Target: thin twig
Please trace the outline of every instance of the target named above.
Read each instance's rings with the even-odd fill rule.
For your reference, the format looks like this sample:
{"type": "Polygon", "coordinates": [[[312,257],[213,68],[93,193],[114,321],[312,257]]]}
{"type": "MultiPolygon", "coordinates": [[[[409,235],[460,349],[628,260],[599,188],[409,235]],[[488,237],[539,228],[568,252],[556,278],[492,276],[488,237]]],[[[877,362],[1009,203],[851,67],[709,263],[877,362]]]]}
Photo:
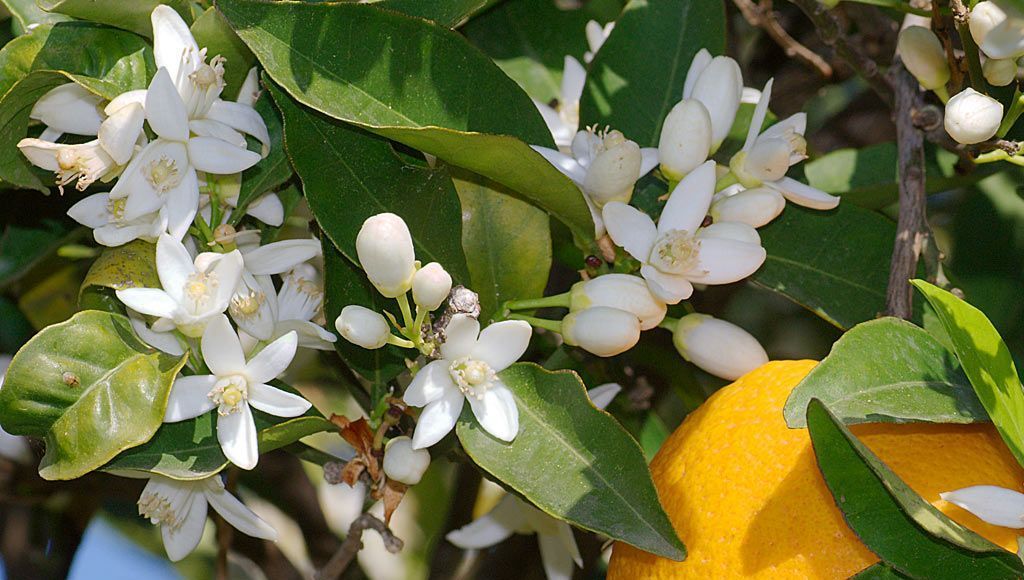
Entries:
{"type": "Polygon", "coordinates": [[[919,259],[930,242],[931,234],[927,224],[926,203],[924,144],[924,135],[915,122],[915,112],[923,106],[923,97],[916,80],[903,66],[902,62],[897,58],[890,70],[890,80],[895,89],[895,107],[894,114],[897,133],[899,192],[899,209],[897,229],[891,262],[887,293],[887,314],[909,320],[912,314],[913,289],[908,282],[916,275],[919,259]]]}
{"type": "Polygon", "coordinates": [[[940,40],[943,46],[947,59],[951,74],[951,78],[947,84],[953,87],[954,93],[958,92],[962,86],[963,78],[963,72],[960,59],[956,55],[948,28],[946,19],[939,5],[939,1],[930,2],[931,6],[931,26],[933,31],[940,40]]]}
{"type": "Polygon", "coordinates": [[[734,0],[735,4],[750,25],[764,30],[785,52],[787,56],[797,58],[814,68],[823,78],[831,78],[833,71],[832,66],[820,56],[799,42],[786,31],[776,19],[772,7],[772,0],[760,0],[760,4],[754,4],[753,0],[734,0]]]}
{"type": "Polygon", "coordinates": [[[361,540],[363,533],[366,529],[372,529],[378,532],[383,540],[385,547],[389,553],[396,554],[403,548],[404,544],[400,538],[396,537],[384,522],[369,513],[362,513],[351,525],[347,536],[342,544],[324,567],[314,576],[318,580],[334,580],[340,577],[355,558],[363,546],[361,540]]]}

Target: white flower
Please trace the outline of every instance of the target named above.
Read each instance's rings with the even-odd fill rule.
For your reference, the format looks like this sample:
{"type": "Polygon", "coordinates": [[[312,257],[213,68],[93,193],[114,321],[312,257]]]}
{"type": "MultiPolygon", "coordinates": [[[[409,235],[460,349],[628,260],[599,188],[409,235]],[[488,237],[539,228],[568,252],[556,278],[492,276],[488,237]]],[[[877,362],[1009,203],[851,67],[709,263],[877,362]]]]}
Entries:
{"type": "Polygon", "coordinates": [[[359,305],[347,305],[342,310],[335,322],[335,326],[340,334],[348,341],[367,349],[377,349],[386,345],[391,335],[388,322],[382,314],[359,305]]]}
{"type": "Polygon", "coordinates": [[[950,78],[950,71],[945,51],[938,37],[931,29],[920,26],[910,26],[899,32],[897,51],[908,71],[916,78],[923,88],[930,90],[943,89],[950,78]]]}
{"type": "Polygon", "coordinates": [[[617,383],[606,383],[588,390],[588,395],[595,407],[599,409],[605,409],[622,389],[621,385],[617,383]]]}
{"type": "Polygon", "coordinates": [[[579,347],[598,356],[605,357],[615,356],[632,348],[638,342],[641,331],[640,320],[631,312],[607,306],[594,306],[586,309],[571,312],[562,319],[561,334],[566,344],[579,347]]]}
{"type": "Polygon", "coordinates": [[[652,294],[643,278],[627,274],[611,273],[574,284],[570,292],[570,311],[578,311],[597,306],[606,306],[633,313],[639,320],[641,329],[646,330],[656,327],[664,318],[667,311],[667,304],[652,294]]]}
{"type": "Polygon", "coordinates": [[[520,358],[527,348],[531,335],[531,325],[521,321],[503,321],[490,325],[481,332],[479,322],[466,314],[456,314],[445,329],[446,340],[440,347],[441,358],[428,364],[415,375],[404,396],[406,404],[417,407],[425,407],[418,420],[413,439],[413,448],[422,449],[439,442],[454,426],[467,399],[475,416],[484,430],[503,441],[512,441],[517,434],[519,427],[517,405],[510,390],[502,381],[498,374],[520,358]]]}
{"type": "Polygon", "coordinates": [[[689,99],[678,102],[665,118],[660,135],[658,151],[662,173],[671,180],[677,181],[707,160],[712,146],[712,128],[711,119],[707,109],[701,102],[695,99],[689,99]]]}
{"type": "Polygon", "coordinates": [[[733,235],[718,235],[726,232],[724,228],[700,228],[709,208],[716,180],[714,161],[708,161],[685,177],[675,188],[664,208],[657,227],[649,216],[637,209],[622,203],[610,203],[604,207],[604,220],[611,238],[631,255],[642,263],[641,272],[653,294],[669,305],[689,297],[693,290],[692,284],[725,284],[738,281],[752,274],[764,261],[766,253],[757,241],[756,231],[744,224],[735,224],[727,230],[733,235]]]}
{"type": "Polygon", "coordinates": [[[415,254],[411,235],[406,224],[402,218],[392,213],[381,213],[366,219],[356,237],[356,247],[358,259],[368,278],[383,296],[393,298],[404,294],[412,287],[412,280],[416,270],[415,254]]]}
{"type": "MultiPolygon", "coordinates": [[[[72,206],[67,213],[74,220],[92,229],[94,238],[98,244],[110,247],[116,247],[137,239],[154,242],[169,228],[165,208],[161,208],[154,212],[140,216],[133,220],[124,220],[124,198],[111,200],[108,193],[98,193],[84,198],[72,206]]],[[[186,230],[189,224],[185,224],[186,230]]]]}
{"type": "Polygon", "coordinates": [[[785,209],[785,199],[777,190],[766,187],[747,189],[738,186],[728,188],[715,194],[709,212],[714,222],[739,222],[758,228],[772,221],[785,209]]]}
{"type": "Polygon", "coordinates": [[[998,101],[969,87],[950,98],[946,106],[944,120],[944,125],[947,132],[953,139],[962,144],[976,144],[993,137],[998,130],[1002,120],[1003,112],[1003,105],[998,101]]]}
{"type": "Polygon", "coordinates": [[[152,474],[138,501],[139,514],[159,526],[168,558],[172,561],[179,561],[192,552],[199,544],[206,521],[208,506],[212,506],[217,513],[236,529],[249,536],[274,541],[278,538],[276,531],[224,488],[220,476],[216,475],[204,479],[192,481],[180,481],[152,474]]]}
{"type": "Polygon", "coordinates": [[[173,330],[169,331],[154,331],[151,327],[147,325],[146,321],[141,314],[129,308],[127,312],[131,326],[135,332],[142,341],[150,346],[168,354],[181,357],[185,352],[185,348],[173,330]]]}
{"type": "Polygon", "coordinates": [[[412,281],[412,291],[415,304],[428,311],[436,310],[448,296],[452,287],[452,279],[449,273],[438,263],[432,262],[416,271],[412,281]]]}
{"type": "Polygon", "coordinates": [[[560,92],[555,107],[534,99],[533,101],[548,127],[558,148],[566,148],[570,146],[579,126],[579,103],[585,83],[586,72],[582,65],[574,58],[570,56],[565,56],[560,92]]]}
{"type": "Polygon", "coordinates": [[[323,285],[317,270],[309,264],[300,264],[284,275],[281,289],[277,292],[275,322],[271,339],[276,339],[292,331],[297,332],[299,348],[309,348],[321,350],[332,350],[337,337],[313,320],[322,321],[323,285]]]}
{"type": "Polygon", "coordinates": [[[250,406],[269,414],[280,417],[295,417],[303,414],[311,407],[310,403],[301,397],[281,390],[266,383],[283,373],[292,361],[297,347],[296,333],[289,333],[268,345],[247,362],[239,338],[224,315],[220,315],[211,320],[202,336],[201,347],[204,361],[213,374],[178,377],[172,386],[163,422],[176,422],[191,419],[212,410],[217,409],[217,437],[224,455],[234,464],[243,469],[252,469],[258,462],[257,432],[250,406]]]}
{"type": "Polygon", "coordinates": [[[585,27],[585,34],[589,49],[584,55],[584,62],[589,64],[608,38],[615,27],[615,21],[609,22],[602,27],[597,21],[589,20],[585,27]]]}
{"type": "Polygon", "coordinates": [[[724,56],[712,57],[706,49],[701,49],[692,60],[684,84],[682,100],[694,99],[703,104],[709,114],[712,129],[710,153],[716,152],[728,134],[735,119],[744,90],[741,70],[734,59],[724,56]]]}
{"type": "Polygon", "coordinates": [[[81,144],[65,145],[32,138],[24,138],[16,145],[32,164],[56,174],[56,183],[63,192],[63,186],[77,180],[76,189],[83,191],[97,180],[111,181],[121,169],[97,139],[81,144]]]}
{"type": "Polygon", "coordinates": [[[983,74],[986,80],[991,84],[995,86],[1006,86],[1013,82],[1016,78],[1018,70],[1016,59],[1011,58],[1007,59],[990,59],[985,60],[982,66],[983,74]]]}
{"type": "Polygon", "coordinates": [[[117,297],[127,306],[143,314],[159,317],[153,327],[158,331],[166,331],[176,327],[187,336],[194,337],[202,336],[208,322],[226,310],[242,275],[243,263],[242,255],[236,250],[226,254],[202,253],[193,260],[183,244],[164,233],[157,241],[156,256],[156,266],[162,289],[150,288],[131,288],[116,291],[117,297]]]}
{"type": "Polygon", "coordinates": [[[388,478],[410,486],[415,485],[420,481],[430,464],[430,454],[427,450],[414,448],[411,439],[405,436],[401,436],[390,440],[386,445],[382,468],[388,478]]]}
{"type": "MultiPolygon", "coordinates": [[[[275,333],[280,321],[295,320],[310,321],[316,314],[323,297],[315,280],[311,284],[292,286],[284,297],[302,300],[303,296],[294,296],[293,292],[305,292],[305,298],[313,301],[314,311],[307,314],[304,308],[297,308],[287,312],[279,312],[279,300],[270,276],[286,272],[321,254],[320,242],[312,239],[294,239],[275,242],[260,246],[256,243],[238,245],[245,265],[241,278],[227,310],[240,329],[260,340],[266,341],[276,337],[275,333]]],[[[300,334],[314,336],[319,333],[310,328],[300,334]]]]}
{"type": "Polygon", "coordinates": [[[940,494],[940,498],[956,505],[968,511],[989,524],[1011,528],[1024,528],[1024,494],[1013,490],[991,485],[978,485],[940,494]]]}
{"type": "Polygon", "coordinates": [[[769,358],[757,339],[735,324],[703,314],[691,313],[681,318],[676,325],[673,336],[673,342],[677,350],[684,359],[713,375],[732,381],[767,363],[769,358]]]}
{"type": "MultiPolygon", "coordinates": [[[[200,213],[206,222],[215,227],[228,222],[233,212],[237,209],[242,183],[242,173],[227,175],[203,174],[198,175],[200,188],[200,213]],[[216,190],[217,198],[221,203],[223,210],[220,224],[212,224],[212,210],[210,193],[212,189],[216,190]]],[[[252,199],[245,208],[245,215],[251,216],[268,225],[275,227],[281,226],[284,221],[284,207],[278,195],[273,192],[268,192],[252,199]]]]}
{"type": "Polygon", "coordinates": [[[103,99],[75,82],[69,82],[50,90],[37,101],[30,112],[30,118],[48,126],[39,137],[46,141],[56,141],[64,133],[79,135],[94,136],[99,132],[100,125],[105,118],[99,106],[103,99]]]}
{"type": "Polygon", "coordinates": [[[970,27],[971,33],[983,53],[990,58],[1016,58],[1024,55],[1024,14],[1005,3],[998,4],[990,1],[984,1],[978,3],[972,10],[970,20],[970,27]]]}
{"type": "Polygon", "coordinates": [[[767,115],[773,80],[769,79],[753,114],[744,146],[730,161],[730,169],[745,187],[752,188],[763,185],[779,191],[788,201],[814,209],[833,209],[839,204],[839,198],[785,176],[790,166],[806,158],[806,141],[803,136],[806,126],[806,113],[800,112],[780,121],[762,132],[759,131],[767,115]]]}
{"type": "MultiPolygon", "coordinates": [[[[974,40],[979,47],[985,44],[988,33],[1004,22],[1007,18],[1007,13],[994,2],[986,0],[977,3],[971,11],[969,21],[969,29],[974,40]]],[[[993,55],[986,53],[986,55],[992,57],[993,55]]]]}

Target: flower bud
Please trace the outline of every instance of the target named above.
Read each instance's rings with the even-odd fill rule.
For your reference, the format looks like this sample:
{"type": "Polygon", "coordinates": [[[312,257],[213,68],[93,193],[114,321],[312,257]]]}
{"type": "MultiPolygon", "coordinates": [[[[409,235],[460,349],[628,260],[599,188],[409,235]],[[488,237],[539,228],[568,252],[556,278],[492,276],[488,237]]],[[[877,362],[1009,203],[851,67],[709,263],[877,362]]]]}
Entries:
{"type": "Polygon", "coordinates": [[[436,310],[448,296],[452,287],[452,278],[439,263],[432,262],[418,270],[412,279],[412,289],[414,301],[417,305],[429,311],[436,310]]]}
{"type": "Polygon", "coordinates": [[[643,278],[627,274],[613,273],[600,276],[591,280],[578,282],[572,288],[570,295],[570,310],[574,312],[598,306],[613,308],[631,313],[639,319],[641,330],[647,330],[655,327],[664,319],[667,309],[667,305],[652,294],[643,278]]]}
{"type": "Polygon", "coordinates": [[[390,335],[390,331],[387,320],[380,313],[358,305],[349,305],[344,307],[334,323],[340,334],[350,342],[367,349],[377,349],[383,347],[387,342],[390,335]]]}
{"type": "Polygon", "coordinates": [[[711,153],[715,152],[727,136],[735,119],[743,91],[742,73],[736,61],[728,57],[719,56],[712,59],[698,77],[690,97],[701,102],[708,111],[712,127],[712,140],[711,153]]]}
{"type": "Polygon", "coordinates": [[[737,325],[704,314],[688,314],[679,320],[673,336],[674,345],[682,357],[710,374],[729,380],[734,380],[768,362],[767,354],[755,338],[737,325]]]}
{"type": "Polygon", "coordinates": [[[994,86],[1005,86],[1010,84],[1016,79],[1018,67],[1016,59],[1009,58],[1007,59],[987,59],[982,66],[983,74],[986,80],[994,86]]]}
{"type": "Polygon", "coordinates": [[[410,438],[406,436],[401,436],[390,440],[385,447],[385,452],[383,462],[383,470],[388,478],[410,486],[417,485],[430,464],[430,453],[425,449],[414,449],[410,438]]]}
{"type": "Polygon", "coordinates": [[[938,37],[928,28],[920,26],[910,26],[900,32],[898,40],[897,51],[907,69],[925,89],[932,90],[942,87],[950,80],[950,72],[945,51],[938,37]]]}
{"type": "Polygon", "coordinates": [[[1000,102],[969,87],[950,98],[946,106],[944,122],[945,129],[954,140],[963,144],[974,144],[987,140],[995,135],[1001,123],[1004,108],[1000,102]]]}
{"type": "Polygon", "coordinates": [[[641,330],[639,319],[633,313],[606,306],[595,306],[582,310],[570,313],[562,320],[562,335],[566,344],[579,347],[598,356],[609,357],[622,353],[635,346],[639,339],[641,330]]]}
{"type": "Polygon", "coordinates": [[[363,224],[356,238],[356,246],[358,258],[369,279],[383,296],[390,298],[395,298],[409,290],[416,270],[414,249],[411,235],[405,222],[397,215],[390,213],[382,213],[370,217],[363,224]]]}
{"type": "Polygon", "coordinates": [[[599,208],[611,201],[630,202],[635,182],[639,179],[642,160],[642,155],[639,147],[635,142],[623,139],[619,142],[609,142],[611,136],[605,139],[605,149],[595,156],[587,170],[583,185],[584,190],[599,208]]]}
{"type": "Polygon", "coordinates": [[[707,109],[701,102],[694,99],[687,99],[676,104],[667,116],[663,124],[658,147],[658,156],[662,171],[671,180],[678,181],[691,171],[706,161],[710,153],[712,136],[711,119],[707,109]]]}
{"type": "Polygon", "coordinates": [[[763,186],[742,191],[733,195],[721,198],[712,203],[709,213],[715,223],[722,222],[735,222],[744,223],[756,228],[767,224],[780,215],[785,207],[785,198],[777,191],[763,186]]]}
{"type": "Polygon", "coordinates": [[[970,32],[976,43],[989,58],[1007,58],[1009,54],[1002,53],[1013,50],[1012,36],[1005,33],[1004,29],[1011,28],[1007,26],[1000,26],[1007,23],[1010,17],[1006,10],[991,1],[983,1],[976,4],[970,13],[969,26],[970,32]],[[1003,33],[998,32],[994,37],[990,38],[990,33],[999,27],[1003,33]]]}
{"type": "Polygon", "coordinates": [[[784,177],[790,166],[790,158],[792,151],[789,140],[779,137],[761,137],[756,140],[743,161],[743,172],[755,180],[762,182],[767,181],[771,182],[776,181],[784,177]]]}

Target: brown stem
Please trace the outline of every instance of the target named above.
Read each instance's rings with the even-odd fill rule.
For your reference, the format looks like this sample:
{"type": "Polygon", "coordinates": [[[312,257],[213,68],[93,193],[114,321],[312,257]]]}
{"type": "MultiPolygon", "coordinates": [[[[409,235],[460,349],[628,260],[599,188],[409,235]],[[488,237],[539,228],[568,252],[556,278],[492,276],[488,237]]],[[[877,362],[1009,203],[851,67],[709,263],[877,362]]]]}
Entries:
{"type": "Polygon", "coordinates": [[[793,38],[781,25],[775,17],[772,7],[772,0],[761,0],[757,5],[751,0],[734,0],[735,4],[750,25],[764,30],[772,40],[782,48],[788,57],[796,57],[813,68],[824,78],[830,78],[833,73],[832,66],[820,56],[793,38]]]}
{"type": "Polygon", "coordinates": [[[916,80],[903,66],[898,57],[890,71],[890,79],[896,90],[894,114],[897,132],[899,191],[899,210],[897,228],[891,263],[887,294],[887,314],[909,320],[912,314],[913,289],[908,282],[915,277],[919,260],[931,237],[927,222],[923,133],[915,123],[915,114],[923,105],[923,97],[916,80]]]}
{"type": "Polygon", "coordinates": [[[315,576],[316,580],[334,580],[340,577],[355,558],[363,546],[361,540],[363,532],[367,529],[373,529],[379,533],[388,552],[395,554],[402,550],[404,545],[403,541],[394,535],[385,523],[376,517],[368,513],[363,513],[353,522],[343,543],[327,563],[315,576]]]}
{"type": "Polygon", "coordinates": [[[946,19],[941,10],[939,1],[931,2],[932,17],[931,15],[931,26],[933,31],[940,40],[943,46],[951,74],[950,81],[946,84],[953,87],[953,93],[959,92],[963,81],[963,72],[960,59],[957,56],[953,46],[952,39],[946,19]]]}

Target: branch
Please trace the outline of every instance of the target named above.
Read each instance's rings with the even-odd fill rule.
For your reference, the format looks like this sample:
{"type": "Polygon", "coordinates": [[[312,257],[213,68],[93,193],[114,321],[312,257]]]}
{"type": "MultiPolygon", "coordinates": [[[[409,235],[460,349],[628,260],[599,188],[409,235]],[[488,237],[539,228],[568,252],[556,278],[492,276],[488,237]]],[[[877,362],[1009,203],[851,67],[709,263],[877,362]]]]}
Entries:
{"type": "Polygon", "coordinates": [[[316,580],[335,580],[341,576],[354,559],[363,546],[361,540],[363,532],[367,529],[376,530],[382,537],[385,547],[389,553],[396,554],[404,547],[403,541],[395,536],[383,521],[368,513],[363,513],[351,525],[347,536],[342,544],[324,567],[315,576],[316,580]]]}
{"type": "Polygon", "coordinates": [[[829,78],[834,74],[831,65],[820,56],[793,38],[781,25],[775,18],[772,8],[772,0],[761,0],[756,6],[752,0],[734,0],[735,4],[750,25],[764,30],[774,42],[784,49],[786,55],[790,57],[796,57],[816,70],[822,77],[829,78]]]}

